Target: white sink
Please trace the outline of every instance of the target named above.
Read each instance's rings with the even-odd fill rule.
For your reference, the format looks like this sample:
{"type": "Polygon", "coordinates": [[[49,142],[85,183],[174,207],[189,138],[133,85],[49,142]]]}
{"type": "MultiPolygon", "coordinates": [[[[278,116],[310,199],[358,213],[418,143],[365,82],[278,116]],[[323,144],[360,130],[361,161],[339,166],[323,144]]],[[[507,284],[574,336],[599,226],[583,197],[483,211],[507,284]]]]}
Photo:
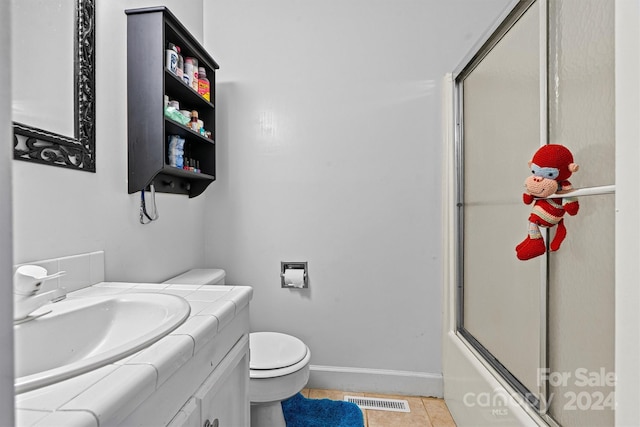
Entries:
{"type": "Polygon", "coordinates": [[[46,305],[34,312],[34,316],[51,310],[51,312],[35,319],[14,326],[15,360],[15,393],[21,393],[60,381],[111,363],[143,349],[171,332],[188,318],[190,311],[189,303],[179,296],[154,293],[133,293],[117,295],[70,299],[60,302],[46,305]]]}

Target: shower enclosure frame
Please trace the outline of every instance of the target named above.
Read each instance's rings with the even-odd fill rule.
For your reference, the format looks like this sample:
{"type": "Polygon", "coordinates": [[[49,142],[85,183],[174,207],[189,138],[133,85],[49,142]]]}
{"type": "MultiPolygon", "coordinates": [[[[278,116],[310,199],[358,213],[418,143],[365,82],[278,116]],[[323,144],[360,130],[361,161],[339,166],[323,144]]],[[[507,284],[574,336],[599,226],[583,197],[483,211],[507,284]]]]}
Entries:
{"type": "MultiPolygon", "coordinates": [[[[464,92],[464,81],[478,65],[533,5],[537,3],[540,7],[539,20],[540,29],[539,52],[539,94],[540,98],[539,125],[540,146],[549,144],[548,91],[548,42],[549,38],[548,29],[549,6],[547,0],[523,0],[518,2],[475,53],[452,77],[453,83],[453,113],[455,122],[454,141],[454,153],[455,225],[454,229],[455,241],[455,309],[455,331],[465,344],[513,390],[548,424],[556,427],[560,425],[549,415],[549,389],[547,381],[538,381],[538,390],[530,390],[511,373],[508,368],[498,361],[488,349],[465,328],[464,320],[464,273],[465,228],[464,147],[464,110],[463,106],[464,92]]],[[[540,260],[539,313],[539,372],[549,372],[548,330],[549,278],[548,258],[546,254],[540,260]]],[[[595,195],[612,193],[616,190],[614,186],[587,188],[584,195],[595,195]]],[[[549,229],[542,229],[546,242],[549,242],[549,229]]]]}
{"type": "MultiPolygon", "coordinates": [[[[454,118],[456,127],[455,138],[455,161],[456,215],[456,255],[457,261],[456,276],[456,331],[482,358],[490,366],[541,416],[552,426],[558,426],[547,414],[546,399],[547,387],[545,382],[540,382],[536,395],[523,384],[482,345],[464,326],[464,169],[464,129],[463,124],[464,120],[463,107],[464,92],[463,83],[465,79],[529,9],[538,1],[542,10],[540,22],[541,27],[540,60],[540,95],[541,99],[540,112],[540,128],[541,146],[548,142],[547,115],[547,89],[546,32],[547,28],[546,19],[541,18],[547,15],[547,0],[524,0],[516,5],[489,38],[460,71],[453,76],[454,84],[454,118]],[[546,396],[541,400],[536,396],[546,396]]],[[[547,263],[545,258],[542,262],[540,274],[540,339],[539,347],[540,369],[548,369],[546,332],[547,328],[547,263]]],[[[545,234],[545,241],[548,241],[548,230],[542,230],[545,234]]]]}

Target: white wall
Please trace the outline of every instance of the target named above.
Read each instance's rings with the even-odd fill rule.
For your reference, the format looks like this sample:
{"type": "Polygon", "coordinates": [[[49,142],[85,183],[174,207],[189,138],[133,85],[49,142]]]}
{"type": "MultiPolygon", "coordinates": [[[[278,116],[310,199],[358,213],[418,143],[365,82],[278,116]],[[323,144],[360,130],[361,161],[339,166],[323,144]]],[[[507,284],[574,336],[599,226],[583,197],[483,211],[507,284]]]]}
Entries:
{"type": "Polygon", "coordinates": [[[616,312],[615,335],[616,405],[615,426],[640,426],[640,343],[640,290],[638,286],[640,249],[640,225],[638,220],[640,208],[640,191],[638,191],[640,155],[638,143],[640,139],[640,126],[638,119],[640,112],[640,6],[636,0],[616,0],[615,8],[616,18],[616,61],[615,65],[616,75],[616,159],[616,269],[615,298],[616,312]]]}
{"type": "Polygon", "coordinates": [[[207,197],[206,260],[212,265],[227,269],[229,283],[253,285],[252,318],[253,330],[277,330],[298,336],[311,347],[313,366],[343,368],[342,381],[357,369],[404,372],[425,382],[438,379],[441,372],[442,260],[441,201],[441,78],[457,64],[509,1],[421,1],[359,0],[347,1],[242,0],[204,2],[205,45],[221,65],[218,75],[218,181],[207,197]],[[280,289],[280,261],[309,261],[310,289],[306,291],[280,289]]]}
{"type": "MultiPolygon", "coordinates": [[[[17,263],[100,250],[105,250],[106,280],[153,281],[164,279],[202,263],[204,239],[201,231],[204,218],[204,196],[189,200],[187,196],[158,194],[157,199],[160,218],[157,222],[143,226],[138,221],[140,194],[127,195],[127,109],[126,18],[124,9],[158,5],[155,0],[112,0],[96,2],[96,132],[97,172],[94,174],[18,161],[13,162],[14,218],[14,256],[17,263]]],[[[163,3],[201,40],[203,32],[202,0],[182,1],[178,0],[164,1],[163,3]]],[[[31,34],[36,38],[39,32],[34,28],[31,34]]]]}
{"type": "MultiPolygon", "coordinates": [[[[13,270],[12,243],[11,177],[12,159],[12,133],[10,125],[11,117],[11,106],[10,102],[11,90],[10,84],[11,76],[9,64],[11,63],[10,34],[11,27],[9,2],[0,2],[0,39],[6,41],[0,45],[0,55],[4,60],[4,66],[0,68],[0,283],[10,284],[13,270]]],[[[0,353],[0,426],[13,426],[13,389],[13,330],[12,287],[6,285],[1,287],[0,304],[0,340],[3,349],[0,353]]]]}

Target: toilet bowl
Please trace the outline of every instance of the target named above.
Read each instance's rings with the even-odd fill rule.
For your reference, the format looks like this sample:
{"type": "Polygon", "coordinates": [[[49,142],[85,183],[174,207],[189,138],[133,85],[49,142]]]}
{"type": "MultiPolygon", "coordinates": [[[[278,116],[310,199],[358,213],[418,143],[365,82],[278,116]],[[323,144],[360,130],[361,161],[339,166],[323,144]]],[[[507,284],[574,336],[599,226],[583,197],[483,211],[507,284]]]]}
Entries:
{"type": "MultiPolygon", "coordinates": [[[[293,396],[302,390],[308,382],[309,376],[309,364],[311,353],[308,347],[299,339],[290,335],[276,332],[251,332],[250,337],[250,344],[249,397],[251,405],[251,427],[287,427],[280,402],[293,396]]],[[[224,285],[225,275],[224,269],[193,269],[166,281],[164,283],[179,284],[206,285],[224,285]]]]}
{"type": "Polygon", "coordinates": [[[302,390],[309,380],[309,364],[311,353],[307,346],[296,337],[276,332],[255,332],[250,334],[250,369],[249,396],[251,404],[251,427],[286,427],[281,402],[293,396],[302,390]]]}

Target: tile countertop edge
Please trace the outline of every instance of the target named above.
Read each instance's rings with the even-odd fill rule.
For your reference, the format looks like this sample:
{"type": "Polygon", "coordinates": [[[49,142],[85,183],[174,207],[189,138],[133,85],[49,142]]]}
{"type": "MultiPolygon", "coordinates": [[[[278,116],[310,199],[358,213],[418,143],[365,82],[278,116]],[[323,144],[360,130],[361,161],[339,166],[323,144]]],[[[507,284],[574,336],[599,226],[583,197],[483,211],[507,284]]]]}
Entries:
{"type": "MultiPolygon", "coordinates": [[[[177,371],[194,356],[201,347],[198,342],[205,335],[215,336],[227,325],[217,321],[216,309],[222,301],[231,302],[235,306],[234,317],[249,303],[253,295],[253,288],[246,286],[212,285],[194,286],[187,289],[183,286],[169,284],[113,282],[102,282],[68,294],[68,298],[76,298],[106,295],[116,295],[139,292],[149,292],[166,293],[183,296],[193,308],[195,301],[189,301],[188,295],[199,290],[212,292],[199,292],[197,303],[201,308],[203,304],[210,309],[200,309],[201,314],[192,309],[189,317],[181,326],[185,325],[194,316],[210,316],[215,321],[207,322],[206,329],[196,331],[192,334],[183,328],[178,334],[169,333],[166,337],[174,338],[191,334],[195,350],[189,358],[179,358],[181,363],[172,363],[165,366],[155,366],[152,349],[155,344],[161,345],[165,337],[141,351],[106,366],[126,367],[131,368],[144,362],[145,352],[151,356],[146,367],[151,366],[156,370],[156,377],[161,376],[167,378],[177,371]]],[[[113,371],[106,370],[104,375],[86,383],[80,387],[70,387],[69,380],[16,396],[16,415],[18,421],[29,412],[37,411],[64,416],[64,408],[83,409],[93,414],[94,407],[81,408],[73,405],[82,401],[83,394],[87,393],[91,394],[102,389],[106,391],[114,388],[110,380],[119,369],[113,371]],[[45,402],[49,393],[56,396],[56,400],[61,401],[61,392],[69,396],[64,403],[55,408],[47,406],[45,402]]],[[[162,386],[161,382],[152,389],[147,388],[146,394],[150,395],[158,388],[162,386]]],[[[75,425],[70,416],[69,427],[75,425]]],[[[34,425],[33,422],[19,425],[34,425]]],[[[114,407],[119,405],[114,401],[114,407]]]]}

